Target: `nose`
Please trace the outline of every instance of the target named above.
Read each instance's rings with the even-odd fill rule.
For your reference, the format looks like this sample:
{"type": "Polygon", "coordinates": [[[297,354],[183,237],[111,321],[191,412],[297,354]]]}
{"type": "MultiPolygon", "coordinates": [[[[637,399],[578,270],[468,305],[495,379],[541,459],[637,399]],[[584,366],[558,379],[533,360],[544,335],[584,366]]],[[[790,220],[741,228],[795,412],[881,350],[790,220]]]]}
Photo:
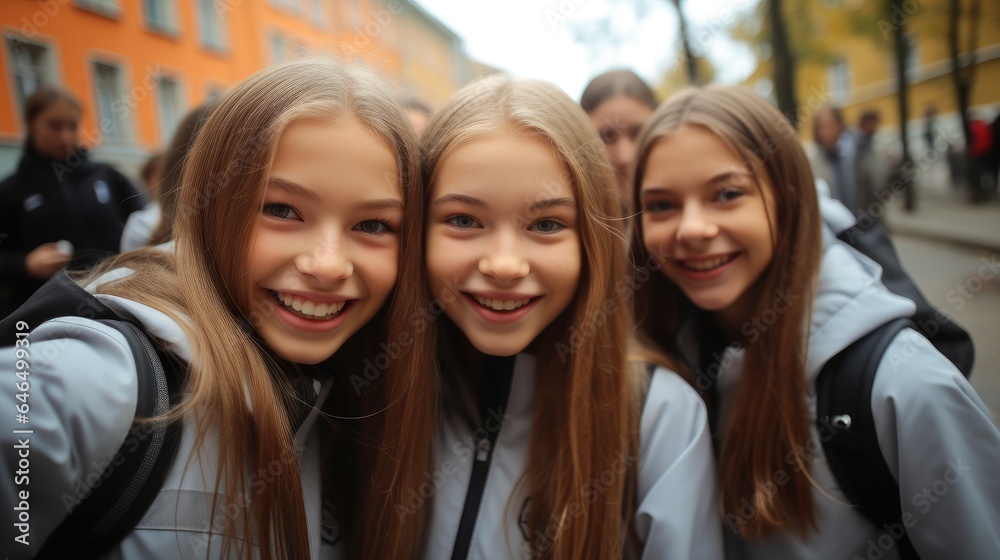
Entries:
{"type": "Polygon", "coordinates": [[[483,274],[491,277],[501,284],[507,284],[528,275],[530,268],[528,261],[519,250],[515,241],[509,238],[502,238],[494,247],[492,252],[481,258],[479,262],[479,271],[483,274]]]}
{"type": "Polygon", "coordinates": [[[317,283],[324,285],[331,285],[351,277],[353,273],[353,263],[350,257],[342,239],[331,237],[312,247],[311,250],[305,251],[295,259],[295,268],[299,273],[314,278],[317,283]]]}
{"type": "Polygon", "coordinates": [[[710,240],[718,234],[719,228],[717,224],[700,208],[695,205],[685,205],[677,231],[677,238],[680,242],[694,244],[710,240]]]}

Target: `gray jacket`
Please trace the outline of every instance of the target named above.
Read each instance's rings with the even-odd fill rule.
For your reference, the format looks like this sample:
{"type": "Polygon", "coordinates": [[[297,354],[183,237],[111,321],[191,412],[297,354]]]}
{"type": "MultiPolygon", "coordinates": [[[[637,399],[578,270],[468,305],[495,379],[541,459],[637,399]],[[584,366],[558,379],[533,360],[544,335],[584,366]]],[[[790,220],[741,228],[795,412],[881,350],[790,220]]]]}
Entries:
{"type": "MultiPolygon", "coordinates": [[[[1000,435],[986,407],[967,380],[919,333],[905,329],[890,345],[878,369],[873,388],[871,406],[882,453],[900,488],[900,499],[911,542],[922,559],[993,560],[1000,556],[1000,482],[995,473],[1000,461],[1000,435]]],[[[889,292],[880,282],[881,267],[834,238],[834,233],[827,227],[816,300],[813,309],[806,373],[810,387],[809,408],[815,421],[815,378],[827,361],[851,343],[892,319],[913,315],[914,302],[889,292]]],[[[896,559],[899,527],[877,528],[849,506],[827,464],[814,423],[809,448],[814,456],[811,475],[815,481],[813,500],[819,531],[807,535],[779,534],[752,543],[737,538],[729,523],[724,529],[728,559],[896,559]]],[[[721,360],[723,367],[719,378],[720,426],[724,425],[740,380],[744,352],[730,347],[721,360]]],[[[855,220],[844,207],[828,199],[822,201],[824,219],[836,232],[850,226],[855,220]]]]}
{"type": "MultiPolygon", "coordinates": [[[[676,374],[661,368],[654,373],[641,419],[641,438],[635,518],[639,537],[644,542],[643,559],[717,559],[722,557],[714,463],[705,406],[693,389],[676,374]]],[[[499,429],[480,505],[472,531],[469,559],[530,558],[529,537],[544,549],[548,538],[544,534],[528,536],[521,518],[528,497],[526,484],[521,480],[527,465],[534,407],[535,357],[527,353],[516,356],[512,385],[505,410],[497,410],[494,417],[483,422],[486,430],[499,429]]],[[[472,477],[473,464],[479,451],[470,426],[451,414],[440,427],[435,438],[435,469],[427,475],[427,485],[408,495],[410,500],[397,510],[398,515],[423,515],[423,499],[433,495],[433,509],[423,559],[451,558],[472,477]]],[[[620,472],[606,474],[580,489],[580,507],[585,507],[593,499],[601,499],[609,477],[621,475],[627,460],[623,458],[620,472]]],[[[571,505],[566,523],[573,523],[571,505]]]]}
{"type": "MultiPolygon", "coordinates": [[[[47,537],[68,514],[68,508],[94,486],[123,443],[134,418],[138,391],[135,362],[126,340],[115,330],[88,318],[64,317],[36,326],[30,335],[29,420],[26,424],[15,423],[14,411],[17,401],[12,387],[0,392],[0,409],[7,411],[0,435],[0,498],[5,554],[12,558],[29,558],[38,551],[47,537]],[[13,540],[22,533],[14,526],[20,513],[13,509],[23,491],[28,491],[27,545],[13,540]],[[27,439],[30,448],[28,481],[17,479],[18,441],[27,439]],[[12,434],[19,429],[31,429],[31,434],[12,434]]],[[[221,557],[221,536],[209,533],[211,502],[216,483],[216,434],[210,431],[198,454],[194,447],[195,426],[193,421],[184,423],[177,456],[155,501],[134,530],[104,558],[111,559],[200,559],[221,557]]],[[[320,556],[319,434],[316,429],[317,409],[313,410],[295,435],[313,558],[320,556]]],[[[173,344],[173,351],[186,362],[190,359],[190,345],[179,325],[159,311],[133,301],[111,296],[96,296],[120,315],[138,320],[148,333],[173,344]]],[[[236,498],[251,498],[264,488],[274,471],[287,465],[269,465],[262,471],[248,473],[246,494],[236,498]]],[[[0,379],[14,380],[14,347],[0,348],[0,379]]],[[[226,514],[221,502],[216,509],[214,533],[218,533],[226,514]]],[[[313,384],[319,393],[317,408],[328,393],[331,383],[313,384]]]]}

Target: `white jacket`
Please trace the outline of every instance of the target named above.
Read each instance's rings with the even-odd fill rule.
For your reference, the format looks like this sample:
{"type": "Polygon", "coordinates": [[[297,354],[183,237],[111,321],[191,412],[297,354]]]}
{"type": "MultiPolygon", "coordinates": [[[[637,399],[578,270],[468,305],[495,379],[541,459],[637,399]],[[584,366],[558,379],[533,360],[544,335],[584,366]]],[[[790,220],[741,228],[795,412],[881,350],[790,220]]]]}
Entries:
{"type": "MultiPolygon", "coordinates": [[[[515,360],[510,392],[505,404],[491,411],[477,437],[473,428],[456,415],[447,415],[435,438],[435,469],[426,475],[427,484],[408,493],[397,515],[423,515],[424,500],[433,494],[433,509],[423,559],[451,559],[466,503],[482,493],[480,507],[464,513],[476,518],[465,538],[471,539],[468,559],[530,558],[526,526],[520,519],[528,497],[526,483],[517,484],[526,470],[532,426],[536,369],[534,356],[520,353],[515,360]],[[488,470],[483,488],[471,485],[474,462],[488,470]],[[483,435],[498,431],[492,450],[483,435]]],[[[705,407],[697,393],[675,373],[660,368],[654,373],[641,419],[641,445],[638,469],[636,523],[639,536],[644,542],[643,559],[721,559],[722,553],[714,463],[705,407]]],[[[603,484],[599,478],[580,490],[582,508],[609,486],[607,479],[622,473],[609,473],[603,484]]],[[[545,536],[533,535],[544,548],[545,536]]],[[[626,459],[619,461],[623,473],[626,459]]]]}
{"type": "MultiPolygon", "coordinates": [[[[0,497],[5,555],[13,559],[32,557],[67,514],[66,504],[81,496],[118,451],[133,422],[137,401],[137,375],[133,355],[124,337],[111,327],[85,318],[62,317],[34,327],[30,334],[29,423],[15,424],[15,392],[13,386],[14,347],[0,348],[0,377],[8,388],[0,392],[0,409],[5,411],[0,437],[0,497]],[[15,541],[18,492],[27,489],[30,511],[28,546],[15,541]],[[15,483],[17,439],[30,439],[30,473],[27,485],[15,483]],[[13,434],[14,429],[32,429],[31,435],[13,434]]],[[[186,559],[220,558],[221,536],[208,534],[210,507],[216,481],[216,434],[210,431],[199,454],[191,459],[196,425],[185,421],[176,458],[156,499],[135,529],[104,557],[109,560],[186,559]]],[[[320,502],[319,435],[316,429],[317,409],[329,391],[331,383],[315,381],[318,402],[295,435],[313,558],[320,557],[320,502]]],[[[186,362],[190,357],[190,345],[179,325],[159,311],[133,301],[111,296],[96,296],[120,315],[138,320],[149,334],[174,344],[174,352],[186,362]]],[[[262,471],[248,473],[246,497],[251,498],[265,487],[271,476],[286,465],[266,465],[262,471]]],[[[217,510],[214,532],[218,532],[226,512],[217,510]]]]}
{"type": "MultiPolygon", "coordinates": [[[[924,559],[994,560],[1000,557],[1000,480],[996,475],[1000,460],[1000,436],[987,409],[966,378],[920,334],[907,328],[891,343],[878,368],[872,391],[872,408],[877,437],[885,461],[899,485],[902,511],[914,521],[907,532],[916,552],[924,559]]],[[[853,342],[893,319],[911,316],[915,310],[914,302],[890,292],[881,284],[881,266],[834,238],[827,228],[807,357],[808,402],[812,420],[810,449],[814,455],[811,474],[818,486],[813,488],[813,500],[819,531],[803,539],[799,534],[778,534],[751,543],[738,538],[730,523],[724,529],[728,559],[868,559],[893,560],[899,557],[893,532],[876,527],[849,506],[828,465],[815,424],[816,406],[815,379],[827,361],[853,342]]],[[[718,383],[720,412],[719,426],[723,428],[742,374],[744,350],[731,347],[724,352],[718,383]]],[[[829,200],[822,200],[824,219],[839,231],[852,224],[855,219],[842,206],[829,200]]]]}

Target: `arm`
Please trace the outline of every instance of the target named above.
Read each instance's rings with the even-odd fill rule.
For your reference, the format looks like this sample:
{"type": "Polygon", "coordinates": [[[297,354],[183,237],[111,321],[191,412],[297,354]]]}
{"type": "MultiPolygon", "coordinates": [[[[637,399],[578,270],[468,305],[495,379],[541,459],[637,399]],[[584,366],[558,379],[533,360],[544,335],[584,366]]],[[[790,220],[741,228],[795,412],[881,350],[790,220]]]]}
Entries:
{"type": "Polygon", "coordinates": [[[644,542],[643,559],[719,559],[723,558],[722,528],[717,502],[718,496],[714,455],[708,425],[708,416],[704,403],[694,390],[675,373],[659,368],[653,376],[641,420],[641,443],[638,485],[638,506],[635,516],[639,536],[644,542]]]}
{"type": "Polygon", "coordinates": [[[118,450],[131,425],[136,410],[137,382],[133,357],[126,341],[115,331],[96,322],[80,318],[69,317],[49,321],[38,327],[27,337],[28,362],[27,391],[16,390],[15,384],[22,381],[16,374],[16,347],[0,347],[0,377],[3,381],[0,396],[0,502],[7,505],[0,514],[4,541],[13,558],[27,558],[38,552],[47,537],[100,477],[118,450]],[[27,502],[29,535],[26,546],[13,540],[21,533],[16,525],[20,513],[13,506],[27,502]],[[16,406],[24,403],[16,395],[26,393],[28,423],[16,421],[16,406]],[[14,434],[13,430],[33,430],[28,434],[14,434]]]}
{"type": "MultiPolygon", "coordinates": [[[[27,277],[25,262],[28,252],[19,247],[15,246],[19,232],[15,230],[20,222],[19,216],[20,210],[20,204],[14,202],[4,188],[0,186],[0,279],[4,279],[3,283],[8,284],[14,279],[22,279],[27,277]]],[[[10,341],[0,341],[0,344],[10,344],[10,341]]]]}
{"type": "Polygon", "coordinates": [[[114,193],[116,202],[119,206],[122,216],[126,218],[132,213],[143,208],[147,201],[147,197],[138,191],[132,183],[123,174],[118,171],[114,167],[108,166],[111,187],[114,193]]]}
{"type": "Polygon", "coordinates": [[[883,456],[899,484],[904,524],[917,553],[924,558],[993,559],[1000,550],[1000,481],[995,474],[1000,461],[1000,435],[986,407],[967,380],[921,334],[905,329],[888,348],[876,375],[872,393],[872,404],[877,436],[883,456]]]}

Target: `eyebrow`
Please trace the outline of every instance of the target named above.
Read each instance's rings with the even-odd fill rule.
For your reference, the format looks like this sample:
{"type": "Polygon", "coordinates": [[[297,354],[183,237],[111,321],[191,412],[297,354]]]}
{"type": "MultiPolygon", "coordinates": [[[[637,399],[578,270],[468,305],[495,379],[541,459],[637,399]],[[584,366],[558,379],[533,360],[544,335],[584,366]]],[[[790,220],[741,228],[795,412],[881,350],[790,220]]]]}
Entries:
{"type": "MultiPolygon", "coordinates": [[[[717,183],[735,178],[749,179],[753,181],[753,176],[749,174],[736,171],[728,171],[719,174],[705,181],[702,187],[711,186],[717,183]]],[[[641,195],[651,194],[655,195],[668,194],[672,191],[663,187],[651,187],[649,188],[643,188],[639,191],[641,195]]]]}
{"type": "Polygon", "coordinates": [[[277,178],[268,178],[268,186],[276,188],[292,195],[306,199],[316,203],[321,202],[320,197],[313,191],[296,183],[277,178]]]}
{"type": "Polygon", "coordinates": [[[575,208],[576,207],[575,200],[568,198],[553,198],[534,202],[529,208],[529,210],[539,210],[559,206],[575,208]]]}
{"type": "Polygon", "coordinates": [[[483,208],[488,208],[488,205],[483,201],[479,199],[465,195],[457,194],[449,194],[439,197],[433,204],[433,206],[439,206],[451,202],[456,202],[478,207],[483,208]]]}
{"type": "Polygon", "coordinates": [[[393,209],[404,210],[404,203],[399,199],[387,198],[389,199],[377,199],[360,202],[354,205],[355,210],[374,210],[393,209]]]}
{"type": "MultiPolygon", "coordinates": [[[[300,197],[316,203],[320,203],[321,199],[315,192],[303,186],[293,182],[277,178],[270,178],[267,185],[288,193],[292,195],[300,197]]],[[[358,202],[354,207],[355,210],[361,210],[404,209],[403,202],[399,199],[388,198],[386,199],[377,199],[358,202]]]]}

